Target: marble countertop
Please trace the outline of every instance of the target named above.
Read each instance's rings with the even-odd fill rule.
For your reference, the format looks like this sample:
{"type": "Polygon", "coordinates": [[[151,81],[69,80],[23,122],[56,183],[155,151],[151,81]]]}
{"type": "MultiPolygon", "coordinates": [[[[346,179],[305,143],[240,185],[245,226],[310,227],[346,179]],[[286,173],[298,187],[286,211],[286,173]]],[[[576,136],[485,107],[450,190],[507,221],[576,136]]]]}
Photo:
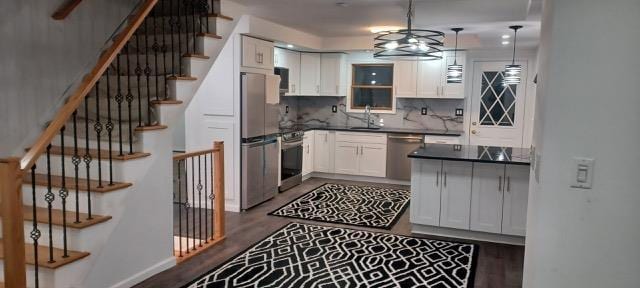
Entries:
{"type": "Polygon", "coordinates": [[[486,146],[464,145],[437,144],[423,144],[421,147],[408,154],[408,158],[427,159],[433,159],[457,161],[510,164],[521,165],[530,165],[530,158],[529,149],[525,148],[500,147],[486,146]]]}
{"type": "Polygon", "coordinates": [[[296,125],[288,127],[280,127],[280,133],[287,133],[287,132],[303,130],[304,131],[317,130],[340,131],[358,132],[377,133],[387,133],[410,134],[424,135],[445,136],[460,136],[464,133],[462,131],[444,130],[434,130],[420,129],[402,128],[382,127],[379,129],[352,129],[352,127],[342,126],[313,125],[312,125],[296,125]]]}

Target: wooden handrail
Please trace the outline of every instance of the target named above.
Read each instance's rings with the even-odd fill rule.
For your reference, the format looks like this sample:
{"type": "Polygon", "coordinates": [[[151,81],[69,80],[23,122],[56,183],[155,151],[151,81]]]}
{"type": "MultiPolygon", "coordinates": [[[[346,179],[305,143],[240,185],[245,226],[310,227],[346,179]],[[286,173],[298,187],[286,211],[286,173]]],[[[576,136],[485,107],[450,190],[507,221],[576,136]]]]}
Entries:
{"type": "Polygon", "coordinates": [[[58,20],[62,20],[66,18],[80,3],[83,0],[69,0],[57,10],[56,11],[52,16],[53,19],[58,20]]]}
{"type": "Polygon", "coordinates": [[[2,222],[3,255],[4,277],[5,287],[26,288],[26,264],[23,214],[22,209],[22,172],[19,168],[19,158],[10,158],[12,159],[0,160],[0,206],[3,215],[2,222]]]}
{"type": "Polygon", "coordinates": [[[37,160],[61,129],[66,123],[73,113],[79,106],[91,90],[94,85],[134,33],[143,22],[158,0],[146,0],[141,6],[136,16],[131,19],[129,24],[115,39],[112,45],[104,52],[91,72],[84,77],[81,83],[55,117],[49,124],[43,133],[27,153],[20,159],[20,168],[24,171],[30,168],[37,160]]]}
{"type": "Polygon", "coordinates": [[[219,148],[213,148],[215,149],[210,149],[193,152],[176,154],[173,156],[173,160],[182,160],[188,158],[199,156],[207,154],[215,153],[220,151],[219,148]]]}

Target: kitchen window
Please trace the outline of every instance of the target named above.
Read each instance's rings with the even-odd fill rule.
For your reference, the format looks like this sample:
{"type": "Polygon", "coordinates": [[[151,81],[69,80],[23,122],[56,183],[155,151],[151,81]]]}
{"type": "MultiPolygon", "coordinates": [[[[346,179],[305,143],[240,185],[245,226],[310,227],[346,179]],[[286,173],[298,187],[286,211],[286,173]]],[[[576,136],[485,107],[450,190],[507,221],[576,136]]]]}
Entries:
{"type": "Polygon", "coordinates": [[[393,108],[393,64],[353,64],[352,69],[351,101],[350,106],[351,109],[364,109],[368,104],[374,110],[382,110],[391,111],[393,108]]]}

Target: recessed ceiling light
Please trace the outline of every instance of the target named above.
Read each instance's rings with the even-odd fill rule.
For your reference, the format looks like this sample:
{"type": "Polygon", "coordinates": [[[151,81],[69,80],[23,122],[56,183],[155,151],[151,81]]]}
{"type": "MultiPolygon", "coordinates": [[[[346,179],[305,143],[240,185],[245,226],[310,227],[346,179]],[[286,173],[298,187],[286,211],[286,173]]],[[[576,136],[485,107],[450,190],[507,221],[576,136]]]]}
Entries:
{"type": "Polygon", "coordinates": [[[502,41],[501,44],[503,45],[507,45],[511,43],[508,41],[502,41]]]}
{"type": "Polygon", "coordinates": [[[287,44],[287,48],[294,48],[294,45],[291,44],[287,44]]]}
{"type": "Polygon", "coordinates": [[[404,27],[398,26],[372,26],[374,27],[369,27],[370,32],[375,34],[385,32],[395,32],[401,29],[404,29],[404,27]]]}
{"type": "Polygon", "coordinates": [[[510,35],[505,35],[507,34],[503,35],[500,37],[503,39],[509,39],[510,37],[510,35]]]}
{"type": "Polygon", "coordinates": [[[348,7],[349,5],[348,3],[344,2],[336,2],[336,4],[335,2],[336,6],[343,7],[348,7]]]}

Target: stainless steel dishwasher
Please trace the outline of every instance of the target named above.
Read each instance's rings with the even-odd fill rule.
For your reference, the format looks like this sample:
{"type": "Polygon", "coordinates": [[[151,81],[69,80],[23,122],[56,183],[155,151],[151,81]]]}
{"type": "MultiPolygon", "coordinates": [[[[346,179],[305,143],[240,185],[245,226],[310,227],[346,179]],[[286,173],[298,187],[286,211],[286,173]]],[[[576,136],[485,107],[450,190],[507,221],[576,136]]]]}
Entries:
{"type": "Polygon", "coordinates": [[[411,176],[411,164],[410,160],[407,156],[408,154],[422,145],[424,141],[424,136],[411,134],[388,134],[387,161],[387,178],[398,180],[410,180],[411,176]]]}

